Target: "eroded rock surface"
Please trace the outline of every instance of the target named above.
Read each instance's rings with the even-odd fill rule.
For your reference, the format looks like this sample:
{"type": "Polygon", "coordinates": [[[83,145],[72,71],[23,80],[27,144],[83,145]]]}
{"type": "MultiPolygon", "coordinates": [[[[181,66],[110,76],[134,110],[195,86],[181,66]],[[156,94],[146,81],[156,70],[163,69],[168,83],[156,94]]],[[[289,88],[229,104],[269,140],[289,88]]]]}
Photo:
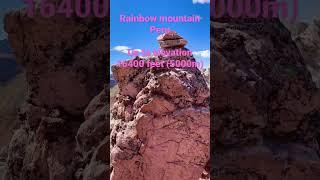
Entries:
{"type": "Polygon", "coordinates": [[[8,14],[5,19],[5,28],[17,59],[25,68],[28,87],[28,97],[19,114],[19,120],[22,125],[15,133],[10,143],[8,150],[6,180],[15,180],[19,179],[28,180],[69,180],[73,179],[94,180],[106,180],[109,176],[109,160],[107,151],[109,143],[107,119],[110,114],[107,114],[108,102],[104,86],[106,79],[106,65],[107,49],[105,45],[106,40],[105,19],[93,18],[79,18],[75,17],[67,18],[60,14],[50,18],[44,18],[37,15],[33,18],[28,18],[24,10],[18,10],[8,14]]]}
{"type": "Polygon", "coordinates": [[[307,66],[312,75],[312,77],[316,84],[319,89],[320,85],[320,19],[319,17],[314,19],[310,25],[306,27],[306,29],[301,33],[297,35],[294,39],[298,46],[305,60],[307,66]]]}
{"type": "Polygon", "coordinates": [[[213,137],[211,144],[212,151],[211,158],[211,178],[218,180],[245,180],[249,179],[260,180],[277,180],[284,179],[299,180],[307,178],[311,180],[319,179],[320,175],[319,143],[319,104],[318,91],[300,53],[298,48],[292,40],[289,32],[277,19],[248,19],[244,21],[227,18],[221,20],[217,19],[211,22],[213,51],[212,58],[214,65],[211,75],[212,87],[212,125],[211,129],[213,137]]]}
{"type": "MultiPolygon", "coordinates": [[[[133,179],[137,180],[148,179],[158,180],[163,179],[186,180],[195,180],[200,178],[205,166],[209,159],[210,128],[209,95],[209,90],[203,77],[200,70],[193,68],[180,69],[178,68],[126,68],[113,65],[112,69],[114,77],[117,80],[120,91],[112,111],[113,121],[111,136],[111,166],[112,169],[111,180],[126,180],[133,179]]],[[[153,61],[166,60],[175,60],[176,57],[165,56],[167,57],[136,57],[137,60],[153,61]]],[[[179,57],[194,61],[196,60],[192,57],[179,57]]],[[[165,48],[177,48],[176,44],[165,48]]]]}

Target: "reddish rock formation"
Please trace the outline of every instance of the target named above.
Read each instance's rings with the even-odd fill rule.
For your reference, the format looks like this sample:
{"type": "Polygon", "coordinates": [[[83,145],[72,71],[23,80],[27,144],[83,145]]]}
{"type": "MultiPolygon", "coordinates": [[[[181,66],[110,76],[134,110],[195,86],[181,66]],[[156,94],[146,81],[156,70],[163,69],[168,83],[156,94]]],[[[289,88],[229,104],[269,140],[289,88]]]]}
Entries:
{"type": "Polygon", "coordinates": [[[7,15],[5,19],[5,28],[17,59],[25,67],[28,87],[28,99],[18,115],[22,125],[15,133],[10,143],[8,150],[6,179],[13,180],[19,179],[28,180],[68,180],[73,179],[94,180],[105,180],[109,177],[108,167],[109,131],[107,120],[109,115],[106,111],[109,107],[104,85],[106,81],[106,63],[107,49],[105,45],[106,39],[105,23],[108,19],[90,18],[79,18],[75,17],[67,18],[59,15],[49,18],[40,17],[28,18],[24,10],[18,10],[7,15]]]}
{"type": "MultiPolygon", "coordinates": [[[[209,158],[209,145],[210,141],[209,130],[210,123],[209,100],[209,91],[204,78],[199,70],[195,68],[177,69],[179,68],[127,68],[116,66],[112,67],[113,74],[118,83],[120,91],[112,111],[113,118],[111,138],[111,165],[112,171],[111,180],[148,179],[155,179],[193,180],[199,179],[209,158]]],[[[141,58],[137,57],[137,59],[146,61],[173,60],[178,57],[172,57],[168,56],[164,57],[149,57],[141,58]]],[[[176,44],[165,48],[177,48],[176,44]]],[[[193,61],[194,57],[182,57],[193,61]]],[[[166,34],[161,37],[167,37],[166,34]]]]}

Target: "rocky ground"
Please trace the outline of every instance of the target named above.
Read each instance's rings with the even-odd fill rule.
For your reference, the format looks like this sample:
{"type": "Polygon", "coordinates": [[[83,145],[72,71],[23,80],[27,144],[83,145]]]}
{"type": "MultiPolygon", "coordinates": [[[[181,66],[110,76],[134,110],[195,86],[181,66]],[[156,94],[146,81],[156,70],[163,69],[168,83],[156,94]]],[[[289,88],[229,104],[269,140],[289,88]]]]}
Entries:
{"type": "MultiPolygon", "coordinates": [[[[114,77],[118,81],[119,91],[116,101],[112,109],[112,117],[113,117],[111,137],[111,179],[116,180],[133,179],[137,180],[148,179],[158,180],[163,179],[186,180],[199,179],[204,171],[209,158],[210,129],[209,92],[205,79],[197,68],[187,68],[183,69],[175,68],[126,68],[113,65],[112,69],[114,77]]],[[[163,49],[174,49],[183,48],[187,41],[175,33],[170,32],[161,36],[158,40],[163,49]]],[[[165,56],[157,57],[137,57],[137,60],[152,61],[179,59],[189,59],[194,62],[196,60],[191,56],[182,57],[165,56]]]]}

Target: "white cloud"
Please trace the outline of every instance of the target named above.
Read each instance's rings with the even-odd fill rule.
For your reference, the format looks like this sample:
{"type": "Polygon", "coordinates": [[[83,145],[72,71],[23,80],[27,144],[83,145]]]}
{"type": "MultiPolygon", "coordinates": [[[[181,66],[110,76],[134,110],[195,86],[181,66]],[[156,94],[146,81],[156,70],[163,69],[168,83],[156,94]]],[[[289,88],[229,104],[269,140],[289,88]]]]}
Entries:
{"type": "MultiPolygon", "coordinates": [[[[127,46],[116,46],[114,47],[110,50],[115,51],[121,52],[127,54],[128,54],[128,50],[129,50],[133,49],[127,46]]],[[[134,49],[134,51],[138,51],[140,53],[143,51],[140,49],[134,49]]]]}
{"type": "Polygon", "coordinates": [[[111,49],[114,51],[116,51],[124,53],[128,53],[128,49],[132,49],[126,46],[115,46],[115,47],[111,49]]]}
{"type": "Polygon", "coordinates": [[[200,3],[201,4],[210,3],[210,0],[192,0],[193,2],[193,4],[200,3]]]}
{"type": "Polygon", "coordinates": [[[140,49],[134,49],[134,51],[138,51],[140,53],[143,51],[140,49]]]}
{"type": "Polygon", "coordinates": [[[204,58],[210,58],[210,50],[206,50],[202,51],[198,51],[192,52],[194,56],[196,56],[204,58]]]}

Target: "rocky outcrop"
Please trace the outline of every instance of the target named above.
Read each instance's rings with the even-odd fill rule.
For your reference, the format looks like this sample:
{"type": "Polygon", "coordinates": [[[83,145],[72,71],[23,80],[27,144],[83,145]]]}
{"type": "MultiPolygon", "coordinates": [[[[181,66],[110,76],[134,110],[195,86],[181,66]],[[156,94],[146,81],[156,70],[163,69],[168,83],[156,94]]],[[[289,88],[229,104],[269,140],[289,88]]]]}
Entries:
{"type": "Polygon", "coordinates": [[[202,74],[205,79],[208,86],[209,88],[210,86],[210,66],[209,68],[203,69],[202,70],[202,74]]]}
{"type": "Polygon", "coordinates": [[[299,48],[299,49],[303,56],[305,60],[307,66],[312,75],[312,77],[316,84],[319,89],[320,85],[320,35],[320,18],[315,18],[311,24],[301,33],[294,38],[295,41],[299,48]]]}
{"type": "MultiPolygon", "coordinates": [[[[111,166],[112,170],[111,175],[111,180],[148,179],[155,179],[193,180],[199,179],[209,158],[210,128],[209,95],[209,91],[204,78],[201,73],[197,68],[187,68],[183,69],[177,68],[127,68],[116,66],[112,67],[113,74],[118,83],[120,91],[112,111],[112,115],[114,119],[111,126],[112,130],[111,135],[111,166]]],[[[196,60],[191,56],[180,57],[166,56],[159,56],[155,57],[137,57],[136,60],[151,61],[158,61],[177,60],[177,58],[188,59],[194,61],[196,60]]],[[[160,44],[170,44],[172,39],[166,39],[167,35],[171,37],[171,33],[160,36],[160,44]]],[[[165,49],[174,49],[182,46],[175,44],[168,46],[160,46],[165,49]]],[[[181,36],[179,42],[186,42],[181,36]]],[[[173,36],[178,36],[175,32],[173,36]]]]}
{"type": "Polygon", "coordinates": [[[225,18],[211,21],[212,51],[213,70],[211,76],[212,86],[212,118],[211,167],[211,178],[217,180],[244,179],[267,180],[284,179],[299,180],[307,178],[311,180],[319,179],[320,174],[319,143],[319,105],[318,92],[306,67],[298,48],[292,40],[289,31],[276,19],[249,19],[243,20],[237,19],[225,18]]]}
{"type": "Polygon", "coordinates": [[[81,154],[83,159],[81,160],[83,168],[78,169],[77,174],[79,176],[78,179],[89,180],[104,180],[109,178],[109,163],[110,165],[109,156],[110,151],[109,130],[109,114],[106,112],[109,112],[108,96],[105,88],[98,96],[97,96],[92,100],[86,109],[84,114],[85,122],[83,122],[78,130],[76,138],[77,140],[78,150],[81,154]]]}
{"type": "Polygon", "coordinates": [[[281,21],[285,26],[289,31],[290,31],[292,39],[294,39],[302,33],[307,29],[309,25],[307,23],[303,22],[291,22],[283,20],[281,21]]]}
{"type": "Polygon", "coordinates": [[[5,19],[5,28],[18,62],[25,67],[28,89],[28,96],[26,101],[19,113],[19,120],[22,125],[14,134],[8,147],[7,170],[5,179],[14,180],[18,179],[31,180],[37,179],[42,180],[68,180],[72,179],[97,180],[108,179],[108,164],[109,160],[107,150],[109,142],[108,134],[109,132],[107,120],[109,115],[107,111],[108,107],[107,95],[104,86],[106,79],[106,65],[107,49],[105,45],[106,39],[105,19],[93,18],[79,18],[75,17],[67,18],[59,15],[49,18],[43,18],[38,15],[33,18],[28,18],[24,10],[18,10],[8,14],[5,19]]]}

